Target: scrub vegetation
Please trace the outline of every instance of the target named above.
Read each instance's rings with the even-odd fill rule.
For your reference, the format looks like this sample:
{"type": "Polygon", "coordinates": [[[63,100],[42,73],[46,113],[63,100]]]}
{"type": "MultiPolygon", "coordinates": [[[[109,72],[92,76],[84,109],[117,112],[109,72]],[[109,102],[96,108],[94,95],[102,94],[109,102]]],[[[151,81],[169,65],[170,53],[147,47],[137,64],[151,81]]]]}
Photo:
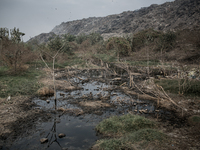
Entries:
{"type": "MultiPolygon", "coordinates": [[[[99,33],[81,34],[76,36],[68,34],[52,37],[45,43],[39,44],[38,40],[24,43],[21,38],[26,34],[21,32],[16,28],[9,30],[6,28],[0,28],[0,100],[5,100],[10,97],[25,96],[31,96],[36,95],[37,91],[44,86],[40,81],[41,77],[46,77],[45,67],[53,68],[49,72],[48,76],[55,77],[54,73],[63,69],[69,70],[76,69],[85,69],[102,68],[106,70],[110,69],[115,77],[121,76],[112,69],[117,66],[127,72],[127,78],[128,82],[120,83],[119,88],[123,88],[126,93],[142,98],[146,96],[156,101],[157,105],[169,109],[177,110],[182,116],[198,112],[200,107],[199,103],[200,83],[200,44],[200,30],[196,28],[192,29],[178,30],[175,32],[170,31],[164,32],[147,29],[126,37],[112,37],[105,41],[99,33]],[[136,83],[134,79],[138,79],[136,83]],[[136,90],[136,94],[132,90],[136,90]]],[[[129,115],[114,116],[99,123],[96,127],[96,130],[105,137],[97,142],[94,148],[103,150],[132,149],[145,149],[149,147],[155,149],[159,149],[165,146],[169,141],[168,136],[159,130],[155,122],[140,116],[129,115]]],[[[190,120],[192,125],[199,124],[199,116],[195,116],[190,120]]],[[[71,83],[68,83],[67,86],[71,88],[71,83]]],[[[119,80],[122,78],[117,78],[115,80],[119,80]]]]}
{"type": "Polygon", "coordinates": [[[156,144],[154,143],[160,144],[168,141],[167,135],[156,129],[154,128],[157,127],[157,126],[155,122],[140,116],[128,114],[127,115],[119,116],[114,116],[105,120],[104,120],[97,125],[96,128],[97,131],[105,136],[107,136],[112,137],[107,139],[107,138],[97,141],[96,146],[95,144],[94,149],[105,150],[114,150],[129,149],[133,149],[138,148],[136,149],[141,149],[151,144],[156,144]]]}

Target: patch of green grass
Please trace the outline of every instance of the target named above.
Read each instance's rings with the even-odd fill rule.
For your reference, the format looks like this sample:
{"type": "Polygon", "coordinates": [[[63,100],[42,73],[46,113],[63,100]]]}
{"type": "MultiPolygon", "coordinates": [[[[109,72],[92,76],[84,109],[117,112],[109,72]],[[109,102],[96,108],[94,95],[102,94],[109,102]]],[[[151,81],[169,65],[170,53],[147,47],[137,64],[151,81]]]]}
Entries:
{"type": "Polygon", "coordinates": [[[200,116],[195,116],[191,119],[195,122],[196,122],[200,123],[200,116]]]}
{"type": "Polygon", "coordinates": [[[163,141],[167,140],[167,135],[155,129],[151,129],[147,128],[148,129],[141,129],[135,132],[131,133],[126,136],[120,137],[122,138],[105,139],[99,140],[96,144],[99,150],[114,150],[131,149],[135,149],[135,148],[137,144],[137,148],[143,148],[148,145],[148,143],[152,142],[156,142],[160,143],[163,141]],[[133,145],[134,143],[134,147],[133,145]]]}
{"type": "Polygon", "coordinates": [[[98,150],[120,150],[125,149],[126,146],[126,148],[130,145],[126,145],[126,142],[124,140],[120,139],[113,138],[115,139],[104,139],[100,140],[96,143],[96,147],[98,147],[98,150]]]}
{"type": "Polygon", "coordinates": [[[168,92],[177,94],[179,93],[192,96],[200,96],[200,81],[196,80],[188,80],[180,79],[182,80],[176,79],[163,79],[161,80],[155,80],[155,83],[163,87],[165,91],[169,91],[168,92]]]}
{"type": "Polygon", "coordinates": [[[103,150],[114,150],[131,149],[135,149],[136,146],[138,150],[139,149],[144,149],[150,144],[154,146],[156,144],[154,143],[162,145],[162,142],[168,140],[168,136],[163,133],[154,128],[157,126],[155,122],[145,118],[141,116],[128,114],[127,115],[119,116],[114,116],[110,118],[106,119],[99,123],[96,127],[97,131],[98,131],[104,135],[112,137],[116,137],[114,138],[104,139],[98,140],[94,146],[94,149],[103,150]]]}
{"type": "Polygon", "coordinates": [[[126,140],[134,142],[134,141],[138,142],[139,141],[150,141],[148,142],[155,141],[161,141],[165,140],[167,136],[163,133],[155,129],[144,128],[146,129],[141,129],[133,133],[126,137],[127,138],[126,140]]]}
{"type": "Polygon", "coordinates": [[[25,72],[22,73],[24,74],[20,74],[14,75],[6,73],[3,75],[1,75],[0,82],[0,97],[4,98],[9,96],[24,95],[31,95],[35,93],[40,87],[41,86],[37,81],[37,80],[42,73],[40,71],[31,69],[25,72]]]}
{"type": "Polygon", "coordinates": [[[64,66],[72,66],[76,65],[81,66],[83,67],[85,64],[85,60],[79,57],[75,56],[73,56],[73,57],[62,64],[64,66]]]}
{"type": "Polygon", "coordinates": [[[136,115],[126,114],[128,115],[118,116],[114,116],[105,120],[104,120],[97,125],[96,128],[99,132],[106,135],[110,134],[114,135],[119,134],[123,134],[132,132],[137,131],[144,128],[150,128],[155,127],[155,122],[152,121],[143,117],[136,115]]]}
{"type": "MultiPolygon", "coordinates": [[[[57,68],[65,68],[67,66],[75,66],[73,65],[84,66],[85,64],[85,60],[84,60],[79,57],[75,56],[71,56],[71,57],[72,58],[68,59],[62,63],[55,62],[55,66],[53,67],[57,68]]],[[[40,60],[40,61],[33,62],[30,64],[29,62],[29,65],[31,65],[35,67],[42,68],[46,67],[45,63],[44,62],[40,60]]],[[[51,62],[46,62],[49,67],[52,68],[53,66],[53,63],[51,62]]]]}
{"type": "Polygon", "coordinates": [[[1,76],[5,75],[5,71],[6,72],[10,69],[6,68],[8,67],[0,66],[0,76],[1,76]]]}

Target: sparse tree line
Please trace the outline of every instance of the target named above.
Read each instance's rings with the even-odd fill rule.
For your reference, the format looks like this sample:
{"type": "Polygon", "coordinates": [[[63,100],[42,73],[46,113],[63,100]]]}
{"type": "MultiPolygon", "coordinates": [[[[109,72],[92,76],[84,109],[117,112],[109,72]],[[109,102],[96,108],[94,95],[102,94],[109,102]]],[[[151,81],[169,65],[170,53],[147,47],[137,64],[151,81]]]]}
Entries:
{"type": "Polygon", "coordinates": [[[6,28],[0,28],[0,39],[1,45],[0,50],[0,59],[1,65],[8,67],[8,68],[16,73],[21,70],[25,67],[24,64],[29,61],[31,57],[28,56],[30,56],[32,52],[30,50],[29,46],[23,43],[22,38],[25,34],[25,33],[19,31],[19,29],[15,28],[14,29],[10,29],[10,31],[6,28]]]}
{"type": "MultiPolygon", "coordinates": [[[[96,53],[102,53],[106,54],[113,49],[115,51],[117,60],[124,57],[134,57],[134,53],[140,52],[140,50],[147,46],[150,51],[152,51],[155,53],[159,53],[159,58],[163,60],[167,57],[166,53],[171,51],[173,49],[178,45],[184,47],[183,45],[187,43],[192,44],[195,48],[199,49],[200,38],[198,34],[200,31],[196,30],[199,32],[189,30],[173,32],[171,31],[165,32],[157,31],[150,29],[144,30],[130,36],[122,37],[113,37],[105,41],[104,41],[102,36],[98,33],[91,33],[87,35],[83,33],[77,36],[69,34],[66,34],[59,36],[58,35],[50,38],[48,42],[39,45],[37,41],[33,41],[29,43],[23,43],[22,38],[26,33],[21,32],[16,28],[10,30],[10,31],[6,28],[0,28],[0,40],[1,44],[0,46],[1,52],[0,59],[1,65],[8,67],[15,73],[22,70],[26,68],[26,63],[31,61],[35,61],[36,59],[41,60],[40,55],[42,55],[42,58],[47,62],[51,61],[51,56],[55,54],[58,50],[63,49],[58,53],[60,53],[56,59],[57,63],[62,63],[68,59],[69,57],[73,56],[76,51],[88,51],[88,48],[96,53]]],[[[147,54],[141,54],[143,56],[147,54]]]]}

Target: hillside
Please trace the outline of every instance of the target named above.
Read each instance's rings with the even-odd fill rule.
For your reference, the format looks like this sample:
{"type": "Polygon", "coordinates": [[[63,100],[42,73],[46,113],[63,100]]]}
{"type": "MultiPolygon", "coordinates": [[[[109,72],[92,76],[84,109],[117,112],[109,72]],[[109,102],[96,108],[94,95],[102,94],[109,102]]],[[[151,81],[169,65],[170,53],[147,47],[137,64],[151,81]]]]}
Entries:
{"type": "MultiPolygon", "coordinates": [[[[154,4],[148,7],[142,8],[138,10],[124,12],[120,14],[111,15],[104,17],[91,17],[86,19],[78,20],[71,21],[62,23],[53,28],[51,32],[55,33],[56,35],[60,35],[69,33],[73,35],[78,35],[82,33],[88,34],[94,32],[99,33],[106,39],[112,36],[121,36],[125,34],[131,33],[135,33],[141,30],[151,28],[155,30],[163,31],[172,30],[191,28],[199,26],[200,22],[200,0],[176,0],[173,2],[169,2],[159,5],[154,4]]],[[[46,42],[52,34],[46,34],[41,34],[29,40],[30,41],[35,39],[41,42],[46,42]]]]}

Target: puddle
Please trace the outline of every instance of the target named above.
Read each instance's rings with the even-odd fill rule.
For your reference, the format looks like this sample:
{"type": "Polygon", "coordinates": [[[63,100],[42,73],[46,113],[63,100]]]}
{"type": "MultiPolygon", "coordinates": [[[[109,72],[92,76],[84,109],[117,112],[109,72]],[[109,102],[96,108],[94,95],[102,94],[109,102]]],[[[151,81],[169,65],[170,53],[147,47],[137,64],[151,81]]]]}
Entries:
{"type": "MultiPolygon", "coordinates": [[[[60,115],[62,113],[52,113],[52,117],[53,119],[47,122],[38,123],[34,134],[24,138],[16,140],[13,144],[14,145],[8,149],[14,150],[18,149],[20,150],[31,149],[44,149],[53,150],[58,149],[79,150],[89,149],[100,137],[96,135],[95,126],[101,121],[113,115],[121,115],[129,113],[144,115],[161,115],[166,117],[172,115],[168,112],[163,110],[157,110],[153,102],[149,101],[143,101],[135,99],[125,94],[119,90],[114,90],[116,85],[113,85],[112,80],[105,76],[105,72],[101,72],[92,70],[85,70],[78,77],[69,79],[77,84],[77,85],[82,87],[82,89],[68,92],[64,91],[57,91],[57,98],[59,99],[57,103],[57,108],[62,107],[66,109],[81,109],[86,112],[79,116],[74,115],[65,113],[60,115]],[[100,100],[113,106],[112,107],[104,108],[99,107],[99,108],[92,109],[89,111],[85,111],[85,107],[78,105],[80,101],[100,101],[100,100]],[[41,144],[40,141],[41,138],[48,138],[49,140],[47,143],[41,144]],[[59,133],[64,133],[66,136],[62,138],[57,137],[59,133]],[[107,82],[102,82],[101,78],[105,78],[107,82]]],[[[40,98],[34,98],[32,101],[38,105],[35,109],[39,109],[50,110],[54,109],[54,97],[42,97],[40,98]],[[49,99],[49,103],[45,102],[49,99]]]]}

